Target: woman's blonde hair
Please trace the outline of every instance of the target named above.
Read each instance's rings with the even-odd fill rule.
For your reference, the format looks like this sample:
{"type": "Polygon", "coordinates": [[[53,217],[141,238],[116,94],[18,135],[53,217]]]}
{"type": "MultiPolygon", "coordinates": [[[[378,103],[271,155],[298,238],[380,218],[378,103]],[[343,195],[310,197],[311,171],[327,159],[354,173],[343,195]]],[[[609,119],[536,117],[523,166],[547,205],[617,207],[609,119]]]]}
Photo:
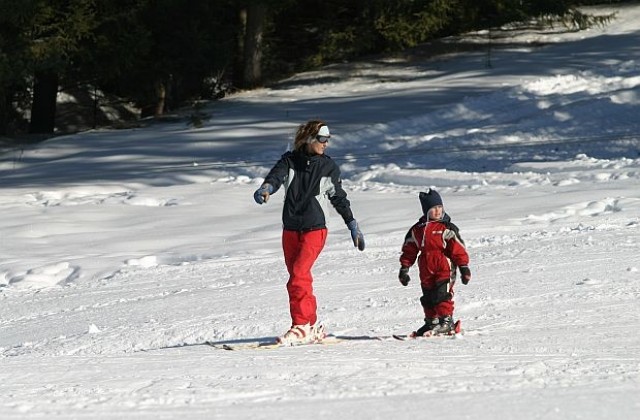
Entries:
{"type": "Polygon", "coordinates": [[[299,126],[296,133],[294,143],[294,150],[298,151],[302,150],[305,145],[309,143],[309,140],[315,138],[319,131],[322,126],[326,125],[325,121],[319,120],[311,120],[306,123],[299,126]]]}

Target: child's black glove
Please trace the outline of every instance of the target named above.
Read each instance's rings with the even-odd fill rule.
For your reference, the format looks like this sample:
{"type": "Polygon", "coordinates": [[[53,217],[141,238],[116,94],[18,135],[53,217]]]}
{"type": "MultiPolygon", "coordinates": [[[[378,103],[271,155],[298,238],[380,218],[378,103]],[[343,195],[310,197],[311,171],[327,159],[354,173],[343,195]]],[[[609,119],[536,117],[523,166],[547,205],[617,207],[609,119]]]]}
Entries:
{"type": "Polygon", "coordinates": [[[469,284],[468,283],[471,279],[471,272],[468,266],[464,265],[466,266],[460,266],[459,268],[461,276],[462,283],[465,285],[469,284]]]}
{"type": "Polygon", "coordinates": [[[407,286],[410,281],[410,276],[408,275],[409,269],[409,267],[401,267],[401,268],[399,272],[399,279],[400,283],[404,286],[407,286]]]}

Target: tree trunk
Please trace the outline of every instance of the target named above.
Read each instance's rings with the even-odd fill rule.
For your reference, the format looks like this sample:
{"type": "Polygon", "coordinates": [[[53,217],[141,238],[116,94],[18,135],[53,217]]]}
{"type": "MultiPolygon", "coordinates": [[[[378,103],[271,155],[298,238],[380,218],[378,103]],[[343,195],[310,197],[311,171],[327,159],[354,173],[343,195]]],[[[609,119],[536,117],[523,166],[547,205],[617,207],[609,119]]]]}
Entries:
{"type": "Polygon", "coordinates": [[[238,21],[239,29],[236,40],[236,45],[233,60],[233,73],[232,77],[234,87],[243,87],[244,69],[244,40],[246,32],[247,12],[246,8],[244,7],[238,11],[238,21]]]}
{"type": "Polygon", "coordinates": [[[155,84],[156,99],[156,103],[154,112],[154,116],[156,117],[163,116],[166,104],[166,86],[164,82],[160,81],[155,84]]]}
{"type": "Polygon", "coordinates": [[[51,70],[35,71],[34,77],[33,96],[29,133],[46,134],[54,133],[55,125],[56,103],[58,90],[58,77],[57,73],[51,70]]]}
{"type": "Polygon", "coordinates": [[[0,135],[8,134],[9,117],[10,115],[11,103],[9,95],[5,93],[5,92],[0,86],[0,135]]]}
{"type": "Polygon", "coordinates": [[[268,8],[263,2],[251,2],[247,8],[246,27],[244,41],[244,62],[242,87],[247,88],[253,88],[259,86],[262,81],[261,64],[262,66],[262,57],[263,39],[265,24],[268,8]]]}

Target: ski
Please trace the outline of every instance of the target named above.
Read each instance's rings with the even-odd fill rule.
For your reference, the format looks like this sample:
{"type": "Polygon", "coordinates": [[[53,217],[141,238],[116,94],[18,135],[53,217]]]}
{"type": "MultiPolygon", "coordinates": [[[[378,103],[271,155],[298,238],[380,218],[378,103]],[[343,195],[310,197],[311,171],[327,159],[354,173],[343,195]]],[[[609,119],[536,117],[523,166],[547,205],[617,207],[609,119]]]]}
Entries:
{"type": "Polygon", "coordinates": [[[415,332],[408,334],[376,335],[363,335],[359,336],[337,335],[328,335],[322,340],[291,345],[283,344],[279,343],[276,337],[269,337],[257,339],[243,339],[223,341],[208,341],[204,343],[214,348],[231,351],[250,350],[268,350],[307,346],[316,346],[337,344],[345,342],[366,341],[375,341],[398,340],[402,341],[413,340],[418,340],[432,338],[456,338],[464,333],[461,327],[461,321],[457,320],[454,325],[454,329],[450,332],[445,334],[434,334],[423,336],[416,336],[415,332]]]}
{"type": "Polygon", "coordinates": [[[254,340],[239,340],[223,342],[207,342],[206,344],[214,348],[219,349],[233,351],[256,349],[254,350],[270,350],[282,348],[300,347],[304,346],[319,345],[327,345],[336,344],[342,342],[342,339],[334,336],[327,336],[323,340],[291,345],[283,344],[279,343],[275,337],[266,339],[254,340]]]}
{"type": "MultiPolygon", "coordinates": [[[[435,338],[455,338],[460,336],[464,333],[461,327],[461,321],[457,320],[454,324],[453,330],[447,333],[441,334],[428,334],[421,336],[416,335],[415,331],[409,334],[393,334],[392,337],[397,340],[403,341],[410,340],[422,339],[435,338]]],[[[430,331],[427,332],[430,333],[430,331]]]]}
{"type": "Polygon", "coordinates": [[[281,345],[275,341],[253,341],[251,342],[237,342],[221,343],[207,342],[208,345],[214,348],[219,349],[233,351],[239,350],[260,349],[268,350],[269,349],[277,348],[281,345]]]}

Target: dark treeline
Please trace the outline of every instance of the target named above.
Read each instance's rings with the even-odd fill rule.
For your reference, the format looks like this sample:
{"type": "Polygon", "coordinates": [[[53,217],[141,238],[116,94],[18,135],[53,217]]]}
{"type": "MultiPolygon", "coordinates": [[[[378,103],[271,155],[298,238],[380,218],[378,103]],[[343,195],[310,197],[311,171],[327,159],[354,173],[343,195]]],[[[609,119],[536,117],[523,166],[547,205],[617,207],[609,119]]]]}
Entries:
{"type": "Polygon", "coordinates": [[[53,133],[55,128],[58,92],[82,92],[97,101],[109,94],[135,104],[142,116],[159,115],[195,100],[216,98],[233,89],[250,89],[298,71],[310,69],[327,63],[356,58],[369,54],[402,50],[439,37],[516,22],[526,22],[533,18],[568,22],[572,27],[584,27],[605,22],[604,17],[583,15],[575,7],[595,2],[567,0],[166,0],[0,0],[0,134],[53,133]]]}

